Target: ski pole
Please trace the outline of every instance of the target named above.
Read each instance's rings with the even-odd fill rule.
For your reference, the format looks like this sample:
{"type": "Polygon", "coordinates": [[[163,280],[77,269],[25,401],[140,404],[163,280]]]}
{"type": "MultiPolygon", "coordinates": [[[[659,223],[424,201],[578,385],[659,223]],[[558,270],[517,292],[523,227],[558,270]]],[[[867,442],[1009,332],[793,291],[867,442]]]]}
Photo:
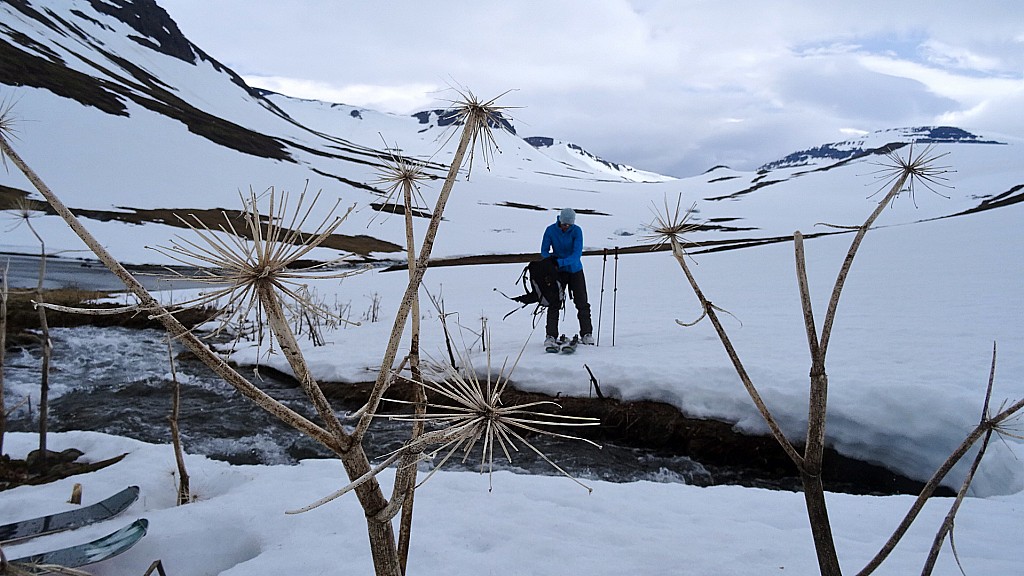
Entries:
{"type": "Polygon", "coordinates": [[[613,277],[613,290],[612,313],[612,346],[616,345],[615,344],[616,321],[617,299],[617,277],[619,254],[619,247],[616,246],[614,250],[613,277]]]}
{"type": "Polygon", "coordinates": [[[598,321],[596,345],[600,346],[601,321],[603,310],[603,299],[605,288],[606,267],[607,261],[607,248],[603,249],[602,268],[602,276],[600,294],[599,304],[598,321]]]}

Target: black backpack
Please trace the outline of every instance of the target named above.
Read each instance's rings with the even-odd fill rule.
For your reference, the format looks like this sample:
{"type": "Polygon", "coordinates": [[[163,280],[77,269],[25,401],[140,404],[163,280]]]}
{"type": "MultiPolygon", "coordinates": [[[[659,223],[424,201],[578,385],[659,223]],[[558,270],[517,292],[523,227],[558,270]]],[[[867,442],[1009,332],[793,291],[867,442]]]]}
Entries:
{"type": "MultiPolygon", "coordinates": [[[[551,306],[561,307],[562,301],[561,297],[562,287],[558,280],[558,270],[555,257],[547,257],[529,263],[518,278],[524,289],[524,294],[514,297],[510,297],[502,293],[508,298],[522,304],[521,308],[536,303],[535,315],[539,313],[541,309],[551,306]]],[[[517,310],[513,310],[504,316],[506,318],[517,310]]]]}

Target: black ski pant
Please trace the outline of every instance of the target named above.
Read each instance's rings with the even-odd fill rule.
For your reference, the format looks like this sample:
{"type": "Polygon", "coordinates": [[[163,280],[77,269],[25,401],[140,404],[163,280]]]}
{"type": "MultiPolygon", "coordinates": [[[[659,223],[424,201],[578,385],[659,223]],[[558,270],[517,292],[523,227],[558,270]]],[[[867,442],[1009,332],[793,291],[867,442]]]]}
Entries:
{"type": "MultiPolygon", "coordinates": [[[[573,273],[559,271],[559,282],[562,287],[567,287],[569,295],[576,307],[579,324],[579,335],[593,334],[590,306],[588,299],[584,272],[581,270],[573,273]]],[[[546,336],[559,336],[558,326],[560,309],[562,308],[562,302],[548,306],[546,321],[546,336]]],[[[563,297],[564,292],[560,292],[559,297],[563,297]]]]}

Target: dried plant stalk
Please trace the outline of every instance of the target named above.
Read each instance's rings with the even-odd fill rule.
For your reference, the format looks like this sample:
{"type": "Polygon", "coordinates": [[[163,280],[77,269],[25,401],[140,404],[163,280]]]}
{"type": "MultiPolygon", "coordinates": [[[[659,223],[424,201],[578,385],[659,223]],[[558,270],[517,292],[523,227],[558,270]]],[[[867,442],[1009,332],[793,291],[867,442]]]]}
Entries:
{"type": "MultiPolygon", "coordinates": [[[[983,411],[982,421],[969,433],[961,443],[939,467],[923,488],[903,519],[880,550],[856,576],[867,576],[873,573],[891,553],[923,509],[924,505],[955,465],[964,457],[977,442],[987,436],[990,431],[1001,431],[1001,426],[1024,409],[1024,399],[1021,399],[992,416],[988,416],[988,410],[983,411]]],[[[989,379],[990,385],[994,381],[995,357],[995,345],[994,347],[989,379]]],[[[986,408],[988,404],[989,391],[986,396],[986,408]]]]}
{"type": "Polygon", "coordinates": [[[171,372],[172,386],[172,408],[168,419],[171,430],[172,442],[179,478],[176,501],[178,506],[190,503],[192,500],[190,488],[190,478],[185,464],[179,426],[180,404],[180,384],[177,377],[176,367],[173,355],[172,341],[168,338],[168,358],[171,372]]]}
{"type": "MultiPolygon", "coordinates": [[[[48,425],[49,379],[52,348],[45,306],[36,306],[40,329],[39,339],[41,348],[40,388],[38,435],[39,433],[38,452],[39,456],[38,465],[42,470],[46,469],[49,455],[47,445],[48,425]]],[[[40,244],[40,260],[36,290],[36,302],[44,302],[44,287],[47,257],[46,253],[45,242],[31,223],[32,210],[23,207],[21,211],[21,218],[40,244]]]]}
{"type": "MultiPolygon", "coordinates": [[[[403,200],[409,282],[413,281],[416,275],[416,249],[413,218],[414,200],[418,193],[418,183],[426,178],[421,164],[393,153],[392,161],[387,163],[380,182],[388,185],[389,199],[400,192],[403,200]]],[[[401,517],[399,525],[398,552],[401,569],[404,575],[407,568],[411,535],[417,471],[418,455],[409,453],[403,456],[399,465],[389,505],[376,516],[384,522],[391,519],[400,507],[401,517]]],[[[414,382],[417,414],[423,414],[426,399],[421,386],[415,384],[421,380],[420,363],[420,304],[417,290],[413,297],[410,310],[411,320],[411,330],[408,360],[412,383],[414,382]]],[[[411,440],[415,441],[423,432],[423,422],[417,422],[412,426],[411,440]]]]}
{"type": "Polygon", "coordinates": [[[7,411],[5,401],[5,393],[4,370],[6,358],[6,339],[7,331],[8,299],[9,293],[8,282],[9,260],[0,274],[0,456],[3,456],[4,441],[7,425],[7,411]]]}
{"type": "MultiPolygon", "coordinates": [[[[828,305],[820,337],[817,333],[806,273],[803,238],[799,231],[793,233],[797,280],[811,360],[808,422],[803,454],[799,454],[784,435],[747,375],[715,312],[717,308],[704,296],[688,266],[679,236],[687,230],[686,221],[690,213],[680,218],[678,203],[674,216],[666,203],[665,214],[659,216],[653,230],[662,243],[671,243],[674,256],[681,266],[702,307],[701,319],[708,317],[712,322],[741,380],[776,440],[796,465],[801,475],[806,505],[821,574],[831,576],[841,574],[827,510],[821,478],[822,457],[824,453],[828,379],[825,367],[826,352],[841,294],[854,259],[864,238],[886,206],[890,206],[901,193],[909,191],[912,197],[915,185],[923,185],[931,189],[934,184],[941,184],[946,168],[934,164],[942,155],[934,154],[929,146],[915,155],[912,144],[907,160],[892,151],[888,156],[890,161],[881,171],[889,190],[863,224],[858,227],[836,279],[828,305]]],[[[986,418],[940,468],[925,487],[904,521],[879,553],[860,574],[865,575],[877,568],[909,527],[920,509],[955,463],[983,436],[988,437],[993,429],[1024,407],[1024,399],[992,418],[986,418]]],[[[953,507],[945,526],[950,525],[957,506],[953,507]]],[[[970,474],[962,492],[970,485],[970,474]]]]}
{"type": "Polygon", "coordinates": [[[491,132],[491,123],[500,110],[495,104],[495,99],[482,103],[469,93],[459,105],[456,112],[463,125],[462,135],[426,230],[407,288],[402,298],[389,339],[388,345],[381,363],[381,368],[367,404],[368,408],[359,421],[354,434],[355,441],[359,443],[371,424],[372,418],[391,379],[398,348],[413,302],[428,266],[431,253],[444,210],[468,149],[479,140],[486,146],[494,141],[491,132]]]}
{"type": "Polygon", "coordinates": [[[11,147],[4,133],[0,132],[0,152],[21,170],[54,210],[83,241],[104,265],[113,272],[139,301],[141,306],[152,312],[174,338],[178,340],[223,379],[261,407],[276,417],[333,450],[340,451],[341,447],[332,436],[323,429],[269,396],[238,373],[223,359],[167,312],[163,307],[134,276],[123,267],[81,223],[77,218],[11,147]]]}

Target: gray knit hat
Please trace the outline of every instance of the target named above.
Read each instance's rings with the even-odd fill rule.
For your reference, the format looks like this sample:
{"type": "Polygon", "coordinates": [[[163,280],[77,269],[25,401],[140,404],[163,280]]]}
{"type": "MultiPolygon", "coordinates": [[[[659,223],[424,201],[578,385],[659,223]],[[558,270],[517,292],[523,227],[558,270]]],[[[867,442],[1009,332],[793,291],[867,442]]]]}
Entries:
{"type": "Polygon", "coordinates": [[[567,224],[571,225],[575,224],[576,214],[573,209],[569,207],[564,207],[561,211],[558,219],[561,224],[567,224]]]}

